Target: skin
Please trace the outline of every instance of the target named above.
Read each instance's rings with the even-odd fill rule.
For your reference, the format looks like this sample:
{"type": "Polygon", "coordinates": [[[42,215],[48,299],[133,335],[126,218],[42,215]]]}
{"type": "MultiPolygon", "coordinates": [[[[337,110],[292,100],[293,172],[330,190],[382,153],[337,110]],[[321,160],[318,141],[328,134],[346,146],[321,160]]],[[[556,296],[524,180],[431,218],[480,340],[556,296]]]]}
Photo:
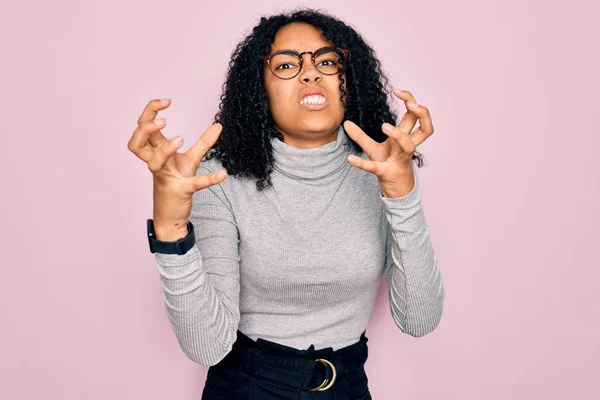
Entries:
{"type": "MultiPolygon", "coordinates": [[[[325,75],[320,73],[311,62],[311,54],[304,54],[302,68],[295,78],[287,80],[280,79],[273,75],[265,64],[264,83],[269,101],[269,108],[275,124],[275,128],[282,134],[285,143],[298,148],[310,148],[319,147],[329,142],[336,140],[338,130],[344,115],[344,107],[340,99],[339,80],[338,75],[325,75]],[[299,104],[299,92],[308,87],[317,87],[325,91],[327,95],[327,106],[322,110],[310,110],[299,104]]],[[[314,26],[302,23],[291,23],[280,29],[275,36],[272,46],[272,52],[287,49],[295,50],[300,53],[306,51],[314,51],[322,47],[331,45],[314,26]]]]}

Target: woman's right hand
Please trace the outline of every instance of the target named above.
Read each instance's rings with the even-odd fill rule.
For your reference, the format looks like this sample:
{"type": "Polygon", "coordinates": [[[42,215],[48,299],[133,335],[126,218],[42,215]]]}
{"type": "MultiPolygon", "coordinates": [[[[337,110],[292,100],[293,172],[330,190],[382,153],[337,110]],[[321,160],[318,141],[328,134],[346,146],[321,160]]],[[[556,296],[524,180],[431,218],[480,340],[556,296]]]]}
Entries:
{"type": "Polygon", "coordinates": [[[214,124],[205,131],[197,142],[186,153],[180,153],[176,151],[184,143],[180,135],[168,140],[160,131],[166,124],[164,119],[155,119],[157,112],[170,106],[170,100],[153,100],[148,103],[137,121],[138,125],[128,143],[129,150],[146,163],[153,176],[153,185],[154,206],[153,213],[154,227],[157,239],[163,241],[174,241],[187,235],[187,223],[190,217],[192,205],[192,198],[194,193],[209,186],[220,183],[228,177],[225,170],[216,171],[206,175],[196,176],[197,170],[204,155],[214,145],[220,134],[223,127],[219,124],[214,124]]]}

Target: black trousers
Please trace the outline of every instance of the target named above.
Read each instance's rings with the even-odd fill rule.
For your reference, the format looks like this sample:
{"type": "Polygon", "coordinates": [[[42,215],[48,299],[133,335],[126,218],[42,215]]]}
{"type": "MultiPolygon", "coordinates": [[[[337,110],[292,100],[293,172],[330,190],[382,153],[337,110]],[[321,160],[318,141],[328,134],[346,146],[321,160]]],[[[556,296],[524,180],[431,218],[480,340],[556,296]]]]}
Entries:
{"type": "Polygon", "coordinates": [[[300,350],[259,338],[256,343],[238,330],[237,339],[230,353],[219,363],[209,368],[201,400],[270,400],[299,399],[371,400],[364,365],[368,357],[367,338],[364,331],[359,342],[335,351],[331,347],[317,350],[312,345],[306,350],[300,350]],[[332,385],[334,370],[336,377],[332,385]],[[322,390],[310,390],[320,387],[322,390]]]}

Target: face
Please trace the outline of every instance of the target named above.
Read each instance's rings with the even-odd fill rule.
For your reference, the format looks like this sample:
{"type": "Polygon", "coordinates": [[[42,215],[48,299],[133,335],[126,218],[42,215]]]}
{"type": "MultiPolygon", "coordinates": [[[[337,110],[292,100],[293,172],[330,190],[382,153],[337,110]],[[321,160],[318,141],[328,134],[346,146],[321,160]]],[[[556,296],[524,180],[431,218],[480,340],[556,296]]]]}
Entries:
{"type": "MultiPolygon", "coordinates": [[[[269,108],[277,130],[281,132],[286,143],[301,148],[318,147],[335,140],[344,115],[344,106],[340,99],[339,80],[338,74],[330,75],[323,74],[316,69],[310,58],[312,54],[304,54],[302,67],[298,75],[291,79],[284,80],[277,77],[269,70],[269,66],[265,64],[264,81],[268,97],[269,108]],[[305,97],[313,89],[317,89],[325,99],[325,103],[321,103],[324,99],[312,96],[309,103],[305,97]],[[321,104],[310,104],[317,102],[321,104]]],[[[312,25],[301,23],[293,23],[283,27],[277,33],[271,48],[272,53],[280,50],[289,49],[299,52],[313,51],[332,44],[324,39],[319,31],[312,25]]]]}

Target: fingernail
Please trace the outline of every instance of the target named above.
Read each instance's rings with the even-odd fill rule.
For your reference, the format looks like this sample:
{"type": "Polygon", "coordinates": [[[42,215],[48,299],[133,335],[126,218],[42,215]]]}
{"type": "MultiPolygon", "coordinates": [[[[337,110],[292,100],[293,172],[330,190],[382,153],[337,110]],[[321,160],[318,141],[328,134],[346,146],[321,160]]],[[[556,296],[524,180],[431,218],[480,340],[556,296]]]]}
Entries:
{"type": "Polygon", "coordinates": [[[168,104],[170,100],[168,99],[161,99],[161,102],[164,104],[168,104]]]}
{"type": "Polygon", "coordinates": [[[394,89],[394,92],[398,93],[402,93],[404,91],[400,89],[394,89]]]}
{"type": "Polygon", "coordinates": [[[225,178],[227,176],[227,172],[223,170],[218,173],[218,178],[221,179],[225,178]]]}
{"type": "Polygon", "coordinates": [[[390,124],[386,122],[382,126],[383,131],[387,133],[388,133],[392,132],[393,128],[394,127],[390,124]]]}
{"type": "Polygon", "coordinates": [[[414,103],[407,103],[407,106],[412,109],[417,109],[419,107],[418,104],[414,103]]]}
{"type": "Polygon", "coordinates": [[[160,126],[164,124],[165,123],[165,119],[164,118],[161,118],[153,120],[154,124],[158,126],[160,126]]]}
{"type": "Polygon", "coordinates": [[[183,140],[181,136],[176,136],[176,137],[172,139],[172,141],[174,145],[178,145],[182,143],[183,140]]]}

